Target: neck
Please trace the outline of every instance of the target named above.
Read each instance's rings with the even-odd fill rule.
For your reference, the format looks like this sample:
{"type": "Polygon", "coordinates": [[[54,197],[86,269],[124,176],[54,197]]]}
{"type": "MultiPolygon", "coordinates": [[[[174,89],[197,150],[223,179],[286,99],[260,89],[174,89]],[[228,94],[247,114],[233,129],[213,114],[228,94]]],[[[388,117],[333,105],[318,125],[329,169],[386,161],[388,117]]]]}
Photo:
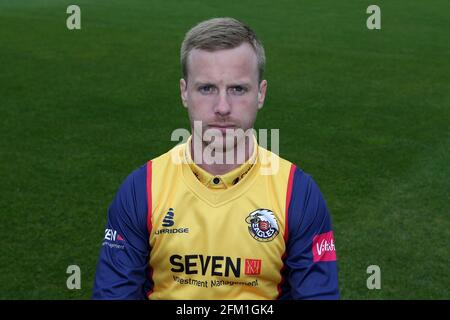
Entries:
{"type": "Polygon", "coordinates": [[[253,153],[254,143],[253,138],[246,135],[238,144],[233,147],[233,149],[221,151],[214,149],[213,154],[214,159],[219,161],[209,164],[204,161],[204,151],[209,152],[211,147],[203,140],[201,144],[201,151],[197,149],[197,152],[201,152],[201,156],[195,154],[196,151],[193,145],[193,138],[191,141],[190,148],[192,159],[196,165],[213,175],[223,175],[233,170],[249,160],[253,153]],[[244,150],[244,158],[239,157],[240,150],[244,150]],[[229,158],[234,159],[230,162],[226,160],[231,159],[229,158]]]}

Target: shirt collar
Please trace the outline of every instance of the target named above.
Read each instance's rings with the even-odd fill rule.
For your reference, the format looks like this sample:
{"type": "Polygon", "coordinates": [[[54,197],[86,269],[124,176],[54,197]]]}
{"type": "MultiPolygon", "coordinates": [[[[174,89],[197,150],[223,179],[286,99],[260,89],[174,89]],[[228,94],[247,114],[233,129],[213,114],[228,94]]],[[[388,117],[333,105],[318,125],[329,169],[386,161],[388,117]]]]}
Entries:
{"type": "Polygon", "coordinates": [[[186,150],[185,154],[186,160],[194,174],[200,182],[209,188],[216,189],[227,189],[233,186],[239,182],[249,171],[252,167],[255,162],[257,155],[258,146],[257,141],[255,136],[253,134],[253,152],[250,158],[243,164],[229,172],[225,174],[221,175],[213,175],[195,164],[192,158],[190,149],[192,136],[190,136],[186,144],[186,150]]]}

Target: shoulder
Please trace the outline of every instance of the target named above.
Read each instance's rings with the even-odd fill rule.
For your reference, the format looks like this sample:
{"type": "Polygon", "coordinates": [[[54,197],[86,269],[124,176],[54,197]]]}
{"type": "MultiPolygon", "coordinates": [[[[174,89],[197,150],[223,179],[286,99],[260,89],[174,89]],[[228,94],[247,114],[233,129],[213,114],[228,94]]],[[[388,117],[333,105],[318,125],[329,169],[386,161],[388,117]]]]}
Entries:
{"type": "Polygon", "coordinates": [[[308,197],[312,193],[317,193],[321,191],[312,176],[299,167],[293,164],[293,175],[292,180],[293,195],[298,195],[296,196],[302,195],[308,197]]]}
{"type": "Polygon", "coordinates": [[[122,221],[127,224],[142,226],[142,231],[145,231],[147,224],[148,206],[147,183],[147,168],[148,164],[144,164],[134,170],[124,179],[117,192],[115,197],[110,206],[110,219],[122,221]]]}
{"type": "Polygon", "coordinates": [[[160,169],[164,164],[181,162],[184,158],[184,151],[186,143],[184,143],[175,146],[166,152],[156,157],[149,160],[144,164],[132,171],[124,180],[121,186],[121,189],[127,190],[135,188],[140,188],[146,184],[147,180],[151,178],[152,171],[155,169],[160,169]]]}
{"type": "Polygon", "coordinates": [[[186,143],[183,143],[176,145],[166,152],[150,160],[147,164],[149,164],[149,163],[154,167],[161,167],[168,164],[180,164],[185,162],[185,157],[186,143]]]}
{"type": "Polygon", "coordinates": [[[281,157],[277,153],[268,150],[263,147],[258,146],[258,157],[257,161],[259,162],[260,170],[261,174],[264,175],[269,176],[283,184],[290,180],[293,164],[289,161],[281,157]]]}
{"type": "Polygon", "coordinates": [[[292,186],[294,192],[297,193],[308,190],[309,191],[316,192],[320,191],[316,183],[310,174],[309,174],[297,165],[273,152],[268,150],[263,147],[259,146],[258,153],[258,157],[262,164],[267,166],[271,164],[272,168],[278,167],[284,175],[288,175],[292,180],[292,186]]]}
{"type": "Polygon", "coordinates": [[[147,170],[149,163],[148,161],[147,163],[142,165],[134,170],[129,174],[127,176],[123,181],[118,192],[127,194],[125,193],[135,192],[145,187],[147,176],[147,170]]]}
{"type": "Polygon", "coordinates": [[[297,230],[301,226],[306,227],[322,221],[329,218],[329,214],[327,209],[326,202],[318,185],[310,174],[306,173],[300,168],[296,167],[293,175],[291,197],[288,209],[289,220],[292,231],[297,230]]]}

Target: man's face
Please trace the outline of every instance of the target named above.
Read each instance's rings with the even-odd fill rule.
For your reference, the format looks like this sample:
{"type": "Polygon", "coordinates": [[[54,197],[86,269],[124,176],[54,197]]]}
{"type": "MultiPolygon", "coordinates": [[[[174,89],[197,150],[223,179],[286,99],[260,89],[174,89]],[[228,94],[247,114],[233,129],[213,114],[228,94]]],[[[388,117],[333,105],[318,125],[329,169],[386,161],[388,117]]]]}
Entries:
{"type": "MultiPolygon", "coordinates": [[[[209,129],[218,129],[224,134],[227,129],[241,129],[245,131],[252,128],[256,119],[257,111],[263,106],[267,84],[266,79],[258,83],[258,70],[256,53],[248,43],[244,43],[235,48],[213,51],[194,49],[189,54],[187,63],[188,67],[187,83],[184,78],[180,80],[180,88],[183,105],[187,107],[192,129],[194,130],[194,121],[202,121],[202,133],[209,129]]],[[[200,135],[195,130],[193,135],[200,135]]]]}

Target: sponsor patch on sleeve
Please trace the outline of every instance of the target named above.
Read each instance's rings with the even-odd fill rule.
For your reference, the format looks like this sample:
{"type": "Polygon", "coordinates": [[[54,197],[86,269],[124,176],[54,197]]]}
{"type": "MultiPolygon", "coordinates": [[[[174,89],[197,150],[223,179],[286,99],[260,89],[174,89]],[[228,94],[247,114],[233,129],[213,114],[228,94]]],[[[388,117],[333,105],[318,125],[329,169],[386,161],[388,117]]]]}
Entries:
{"type": "Polygon", "coordinates": [[[105,229],[105,232],[104,241],[102,244],[103,246],[107,246],[111,248],[118,249],[124,249],[124,246],[125,240],[122,235],[117,232],[116,230],[112,229],[105,229]]]}
{"type": "Polygon", "coordinates": [[[336,255],[333,231],[329,231],[329,232],[321,234],[314,236],[312,249],[313,253],[313,261],[315,262],[332,261],[336,261],[336,255]]]}

